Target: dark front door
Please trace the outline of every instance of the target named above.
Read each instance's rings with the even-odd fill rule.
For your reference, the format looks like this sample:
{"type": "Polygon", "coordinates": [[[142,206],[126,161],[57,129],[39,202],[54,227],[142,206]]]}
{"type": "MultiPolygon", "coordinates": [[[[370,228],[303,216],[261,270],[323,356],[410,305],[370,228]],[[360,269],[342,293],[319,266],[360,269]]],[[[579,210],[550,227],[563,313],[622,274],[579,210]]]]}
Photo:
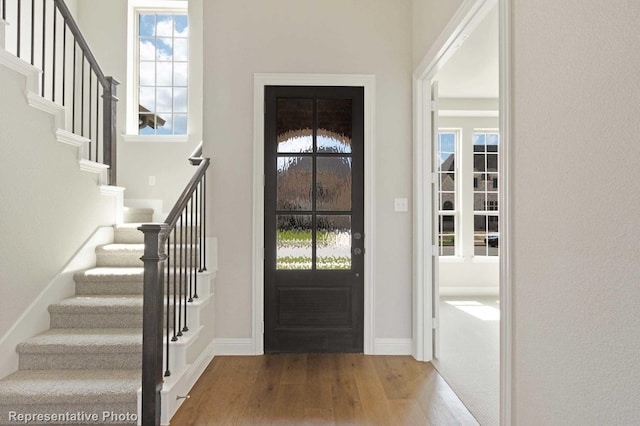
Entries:
{"type": "Polygon", "coordinates": [[[265,88],[265,261],[265,352],[363,352],[363,322],[364,290],[363,286],[364,224],[364,89],[357,87],[308,87],[270,86],[265,88]]]}

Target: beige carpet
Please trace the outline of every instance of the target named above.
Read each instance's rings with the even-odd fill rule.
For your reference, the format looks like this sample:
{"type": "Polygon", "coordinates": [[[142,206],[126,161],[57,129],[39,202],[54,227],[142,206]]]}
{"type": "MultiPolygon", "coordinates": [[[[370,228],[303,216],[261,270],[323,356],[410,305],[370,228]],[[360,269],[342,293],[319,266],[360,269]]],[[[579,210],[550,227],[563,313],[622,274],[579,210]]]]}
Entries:
{"type": "Polygon", "coordinates": [[[498,297],[443,297],[440,302],[440,357],[432,363],[482,426],[499,425],[499,308],[498,297]]]}

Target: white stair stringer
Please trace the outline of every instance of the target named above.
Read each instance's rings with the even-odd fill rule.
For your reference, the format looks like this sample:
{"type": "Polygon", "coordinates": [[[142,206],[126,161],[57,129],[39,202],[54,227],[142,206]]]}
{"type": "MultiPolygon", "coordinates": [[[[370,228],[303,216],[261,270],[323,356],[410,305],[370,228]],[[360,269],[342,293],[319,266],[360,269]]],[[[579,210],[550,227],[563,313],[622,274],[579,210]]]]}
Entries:
{"type": "Polygon", "coordinates": [[[26,89],[25,96],[29,105],[34,108],[46,112],[54,117],[54,130],[58,141],[76,148],[80,170],[91,173],[96,174],[98,178],[98,185],[105,185],[107,181],[108,165],[89,160],[89,139],[75,134],[71,130],[71,115],[66,107],[44,98],[39,94],[41,70],[5,50],[4,46],[5,22],[0,19],[0,64],[23,75],[26,81],[26,89]]]}
{"type": "MultiPolygon", "coordinates": [[[[190,347],[196,346],[196,340],[199,339],[205,325],[203,324],[198,328],[199,335],[186,341],[182,346],[178,346],[175,351],[170,351],[170,363],[171,373],[170,377],[165,377],[161,393],[161,425],[169,425],[170,420],[184,401],[189,392],[214,357],[215,351],[213,342],[206,340],[206,346],[197,353],[189,353],[190,347]],[[180,358],[184,355],[184,365],[180,358]],[[171,361],[171,357],[175,357],[175,361],[171,361]]],[[[194,306],[198,308],[198,317],[201,322],[203,311],[206,307],[213,310],[213,300],[216,271],[205,271],[197,274],[199,298],[202,302],[194,306]]],[[[138,406],[141,407],[141,392],[138,392],[138,406]]],[[[214,325],[206,323],[207,328],[214,325]]],[[[212,312],[209,312],[210,318],[213,318],[212,312]]],[[[188,315],[195,315],[194,311],[188,315]]]]}
{"type": "Polygon", "coordinates": [[[5,26],[8,24],[4,20],[0,18],[0,50],[4,49],[6,48],[5,39],[6,34],[5,31],[6,31],[5,26]]]}

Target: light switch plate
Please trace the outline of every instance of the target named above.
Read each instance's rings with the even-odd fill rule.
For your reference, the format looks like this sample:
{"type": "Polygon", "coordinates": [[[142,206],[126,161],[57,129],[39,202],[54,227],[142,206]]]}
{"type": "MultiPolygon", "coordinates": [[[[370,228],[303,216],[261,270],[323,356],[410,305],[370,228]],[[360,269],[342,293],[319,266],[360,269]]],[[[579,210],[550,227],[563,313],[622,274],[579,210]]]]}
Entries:
{"type": "Polygon", "coordinates": [[[394,201],[394,211],[397,212],[407,212],[408,210],[408,199],[406,198],[395,198],[394,201]]]}

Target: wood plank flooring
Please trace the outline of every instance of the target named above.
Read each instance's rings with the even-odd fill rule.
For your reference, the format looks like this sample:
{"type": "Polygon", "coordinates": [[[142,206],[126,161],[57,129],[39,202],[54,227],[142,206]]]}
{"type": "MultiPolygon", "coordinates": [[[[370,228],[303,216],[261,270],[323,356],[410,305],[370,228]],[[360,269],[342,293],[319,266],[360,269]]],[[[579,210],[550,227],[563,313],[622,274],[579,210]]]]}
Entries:
{"type": "Polygon", "coordinates": [[[192,425],[323,425],[411,425],[421,426],[478,425],[476,421],[430,363],[421,363],[408,356],[368,356],[360,354],[280,354],[248,357],[221,356],[214,358],[190,393],[191,398],[185,401],[171,421],[171,425],[183,426],[192,425]]]}

